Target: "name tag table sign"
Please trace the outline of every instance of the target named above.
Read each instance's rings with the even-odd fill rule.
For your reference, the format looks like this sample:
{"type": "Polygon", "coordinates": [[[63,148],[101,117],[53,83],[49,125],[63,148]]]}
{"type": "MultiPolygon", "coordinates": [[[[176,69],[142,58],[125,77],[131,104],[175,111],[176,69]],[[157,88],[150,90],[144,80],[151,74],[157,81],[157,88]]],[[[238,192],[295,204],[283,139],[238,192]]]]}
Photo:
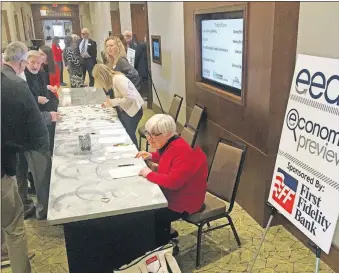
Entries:
{"type": "Polygon", "coordinates": [[[252,262],[249,272],[251,272],[271,223],[276,212],[280,213],[309,238],[316,253],[316,272],[319,272],[321,250],[329,254],[339,215],[339,76],[339,59],[334,59],[303,55],[299,55],[297,60],[288,103],[286,110],[284,122],[268,200],[268,204],[271,208],[271,215],[262,238],[260,245],[252,262]]]}

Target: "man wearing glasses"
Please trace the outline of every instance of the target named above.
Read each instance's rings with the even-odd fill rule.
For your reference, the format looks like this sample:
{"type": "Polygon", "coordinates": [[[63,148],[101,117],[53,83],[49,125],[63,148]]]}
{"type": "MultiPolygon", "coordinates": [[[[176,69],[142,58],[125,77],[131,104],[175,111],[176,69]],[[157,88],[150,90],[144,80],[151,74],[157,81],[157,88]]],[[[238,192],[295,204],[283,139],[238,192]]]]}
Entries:
{"type": "Polygon", "coordinates": [[[16,177],[16,153],[21,149],[27,151],[48,152],[49,146],[49,136],[48,131],[38,107],[31,92],[26,82],[18,76],[24,71],[26,65],[27,53],[27,49],[26,45],[20,42],[14,42],[8,45],[4,53],[4,62],[1,74],[1,183],[1,265],[7,264],[11,264],[12,273],[30,273],[31,269],[29,259],[32,255],[28,256],[26,232],[24,221],[24,211],[22,202],[18,192],[16,177]],[[6,242],[9,251],[6,250],[3,238],[6,242]]]}
{"type": "Polygon", "coordinates": [[[79,46],[79,50],[82,57],[84,61],[83,64],[83,75],[84,81],[86,76],[86,71],[88,71],[89,77],[89,86],[93,87],[94,85],[94,79],[92,75],[92,71],[94,67],[97,62],[96,60],[97,56],[97,45],[95,41],[89,38],[90,33],[88,29],[87,28],[83,28],[81,34],[82,38],[80,41],[79,46]]]}

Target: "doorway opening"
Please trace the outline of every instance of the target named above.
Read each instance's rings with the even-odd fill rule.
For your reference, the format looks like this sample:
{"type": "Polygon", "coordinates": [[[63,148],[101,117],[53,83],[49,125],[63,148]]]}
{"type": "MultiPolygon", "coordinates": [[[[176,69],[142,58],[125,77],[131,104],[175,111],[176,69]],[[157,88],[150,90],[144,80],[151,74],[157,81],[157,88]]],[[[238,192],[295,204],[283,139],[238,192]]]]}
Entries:
{"type": "Polygon", "coordinates": [[[57,20],[42,20],[44,40],[46,45],[51,46],[53,37],[56,36],[60,38],[60,46],[63,50],[65,46],[64,41],[64,37],[70,34],[72,34],[72,21],[70,20],[59,20],[55,19],[57,20]]]}
{"type": "Polygon", "coordinates": [[[152,109],[153,96],[152,87],[152,77],[150,61],[150,53],[149,34],[148,15],[147,2],[130,2],[131,17],[132,31],[134,40],[140,45],[144,46],[144,57],[141,64],[143,68],[138,70],[139,74],[142,79],[142,95],[147,98],[147,105],[149,109],[152,109]]]}

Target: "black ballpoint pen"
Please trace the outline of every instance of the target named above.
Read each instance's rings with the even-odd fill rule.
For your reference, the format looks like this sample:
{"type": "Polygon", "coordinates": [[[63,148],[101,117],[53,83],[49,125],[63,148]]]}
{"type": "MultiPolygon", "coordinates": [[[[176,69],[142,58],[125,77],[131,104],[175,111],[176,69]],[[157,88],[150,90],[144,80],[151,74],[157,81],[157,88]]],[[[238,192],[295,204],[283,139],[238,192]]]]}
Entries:
{"type": "Polygon", "coordinates": [[[130,166],[134,166],[134,164],[125,164],[123,165],[118,165],[118,167],[123,167],[130,166]]]}

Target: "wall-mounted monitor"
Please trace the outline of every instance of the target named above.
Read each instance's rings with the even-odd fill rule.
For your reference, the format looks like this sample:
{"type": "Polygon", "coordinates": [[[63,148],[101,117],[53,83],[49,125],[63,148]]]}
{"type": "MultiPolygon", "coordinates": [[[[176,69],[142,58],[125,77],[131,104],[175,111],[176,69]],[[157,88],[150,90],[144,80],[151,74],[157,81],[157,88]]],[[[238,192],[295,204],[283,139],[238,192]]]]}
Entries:
{"type": "Polygon", "coordinates": [[[240,94],[241,90],[242,78],[243,35],[243,18],[237,19],[205,19],[201,21],[201,54],[202,58],[201,62],[202,68],[202,79],[216,85],[221,88],[226,87],[232,89],[236,94],[240,94]]]}
{"type": "Polygon", "coordinates": [[[156,35],[151,35],[151,40],[152,56],[152,60],[153,62],[161,65],[162,63],[161,46],[161,37],[156,35]]]}
{"type": "Polygon", "coordinates": [[[195,12],[196,40],[196,82],[200,87],[243,105],[244,105],[244,89],[246,79],[244,65],[246,62],[246,38],[246,5],[234,5],[208,10],[200,10],[195,12]]]}

